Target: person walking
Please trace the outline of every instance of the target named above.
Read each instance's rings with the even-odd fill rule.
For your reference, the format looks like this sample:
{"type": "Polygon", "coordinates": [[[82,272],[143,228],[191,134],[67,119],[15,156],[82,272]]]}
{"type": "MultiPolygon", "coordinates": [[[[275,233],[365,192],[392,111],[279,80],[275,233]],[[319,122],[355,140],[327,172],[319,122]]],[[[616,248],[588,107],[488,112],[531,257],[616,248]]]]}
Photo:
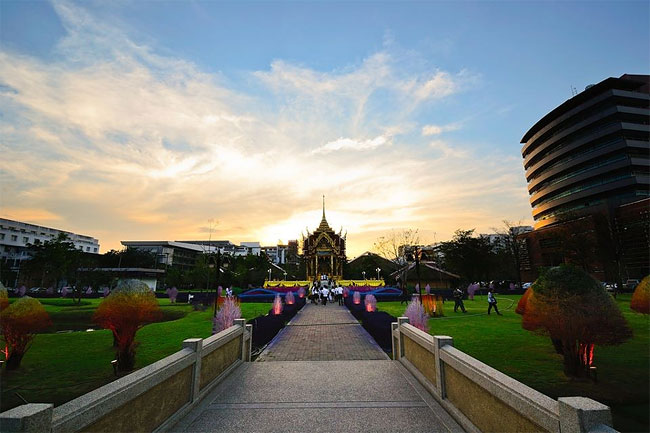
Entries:
{"type": "Polygon", "coordinates": [[[488,311],[488,315],[490,315],[491,309],[494,308],[494,309],[497,314],[498,315],[502,315],[498,310],[497,303],[497,299],[495,298],[492,290],[491,289],[488,293],[488,305],[489,303],[488,311]]]}
{"type": "Polygon", "coordinates": [[[326,287],[328,286],[324,286],[321,291],[321,297],[322,305],[326,306],[329,295],[329,289],[326,287]]]}
{"type": "Polygon", "coordinates": [[[456,288],[453,293],[454,301],[455,301],[454,310],[455,314],[457,312],[458,308],[461,308],[462,312],[465,313],[467,312],[464,306],[463,299],[464,294],[462,290],[460,288],[456,288]]]}

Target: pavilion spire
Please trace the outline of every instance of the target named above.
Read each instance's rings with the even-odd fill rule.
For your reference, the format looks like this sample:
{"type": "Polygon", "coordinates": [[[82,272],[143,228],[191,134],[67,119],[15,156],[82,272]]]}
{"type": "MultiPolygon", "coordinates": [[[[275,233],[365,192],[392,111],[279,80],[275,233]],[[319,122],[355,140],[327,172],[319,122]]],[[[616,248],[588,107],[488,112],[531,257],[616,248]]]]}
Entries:
{"type": "Polygon", "coordinates": [[[331,231],[331,229],[326,219],[325,212],[325,197],[323,194],[323,202],[322,215],[322,219],[318,228],[319,231],[331,231]]]}

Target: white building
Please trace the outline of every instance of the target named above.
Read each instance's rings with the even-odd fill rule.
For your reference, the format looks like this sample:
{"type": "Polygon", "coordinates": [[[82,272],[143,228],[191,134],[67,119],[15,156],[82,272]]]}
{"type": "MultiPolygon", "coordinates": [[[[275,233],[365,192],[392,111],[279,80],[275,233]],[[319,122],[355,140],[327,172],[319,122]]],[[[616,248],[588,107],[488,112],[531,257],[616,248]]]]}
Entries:
{"type": "Polygon", "coordinates": [[[279,265],[287,263],[288,246],[279,244],[276,246],[265,246],[261,247],[261,251],[269,258],[270,262],[279,265]]]}
{"type": "Polygon", "coordinates": [[[9,269],[13,272],[17,272],[20,268],[21,260],[26,260],[31,258],[28,252],[27,244],[33,244],[44,243],[56,239],[62,233],[68,236],[68,241],[73,243],[76,248],[86,253],[99,254],[100,246],[98,240],[90,236],[78,234],[58,229],[1,218],[0,219],[0,260],[8,264],[9,269]]]}
{"type": "Polygon", "coordinates": [[[260,242],[241,242],[239,247],[236,246],[235,255],[255,255],[259,256],[261,252],[261,246],[260,242]]]}

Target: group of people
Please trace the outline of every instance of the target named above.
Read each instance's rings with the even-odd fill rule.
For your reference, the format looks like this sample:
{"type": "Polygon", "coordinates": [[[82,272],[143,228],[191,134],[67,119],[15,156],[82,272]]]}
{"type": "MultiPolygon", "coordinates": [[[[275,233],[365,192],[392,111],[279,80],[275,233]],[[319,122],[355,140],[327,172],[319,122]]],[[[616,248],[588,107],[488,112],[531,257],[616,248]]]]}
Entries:
{"type": "Polygon", "coordinates": [[[339,285],[335,285],[331,282],[330,282],[321,286],[315,283],[309,288],[309,298],[312,304],[317,304],[326,305],[328,301],[331,302],[338,302],[338,305],[343,305],[343,288],[339,285]]]}
{"type": "MultiPolygon", "coordinates": [[[[454,308],[454,312],[458,312],[459,307],[463,313],[467,313],[467,309],[466,311],[463,300],[464,294],[463,290],[460,288],[458,288],[453,291],[453,296],[455,303],[454,308]]],[[[488,305],[488,309],[487,314],[490,315],[493,308],[497,315],[502,315],[499,311],[497,305],[497,300],[492,289],[490,289],[487,295],[488,305]]]]}

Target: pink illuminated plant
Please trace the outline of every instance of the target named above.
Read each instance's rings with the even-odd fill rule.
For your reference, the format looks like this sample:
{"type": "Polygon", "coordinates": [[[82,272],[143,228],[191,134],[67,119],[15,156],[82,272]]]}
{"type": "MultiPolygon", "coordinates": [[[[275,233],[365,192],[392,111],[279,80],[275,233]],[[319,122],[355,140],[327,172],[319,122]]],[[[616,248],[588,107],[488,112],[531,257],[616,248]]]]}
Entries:
{"type": "Polygon", "coordinates": [[[273,306],[272,310],[274,315],[281,315],[283,310],[283,307],[281,299],[278,293],[276,295],[273,302],[273,306]]]}
{"type": "Polygon", "coordinates": [[[87,296],[88,295],[92,295],[93,293],[92,287],[90,286],[89,286],[86,291],[87,296]]]}
{"type": "Polygon", "coordinates": [[[170,290],[169,288],[167,293],[169,297],[171,303],[175,303],[178,295],[178,291],[176,287],[172,287],[170,290]]]}
{"type": "Polygon", "coordinates": [[[212,333],[213,335],[232,326],[233,326],[235,319],[241,318],[241,310],[238,302],[233,298],[226,298],[213,321],[213,328],[212,333]]]}
{"type": "Polygon", "coordinates": [[[107,297],[110,293],[110,289],[108,287],[104,287],[103,290],[103,297],[107,297]]]}
{"type": "Polygon", "coordinates": [[[298,297],[301,298],[301,299],[305,297],[305,289],[302,287],[300,287],[298,291],[298,297]]]}
{"type": "Polygon", "coordinates": [[[425,290],[426,294],[430,294],[431,290],[431,288],[429,284],[428,284],[425,286],[425,290]]]}
{"type": "Polygon", "coordinates": [[[343,290],[343,296],[344,298],[349,296],[349,290],[346,286],[343,290]]]}
{"type": "Polygon", "coordinates": [[[353,303],[357,305],[360,304],[361,300],[360,292],[356,291],[354,291],[353,294],[353,303]]]}
{"type": "Polygon", "coordinates": [[[377,301],[375,296],[371,294],[367,294],[365,298],[365,307],[367,312],[374,312],[376,311],[376,307],[377,301]]]}
{"type": "Polygon", "coordinates": [[[285,303],[289,305],[291,305],[295,303],[295,298],[292,291],[289,291],[285,296],[285,303]]]}
{"type": "Polygon", "coordinates": [[[68,293],[68,289],[67,287],[63,287],[61,291],[61,297],[66,297],[68,293]]]}
{"type": "Polygon", "coordinates": [[[425,332],[428,332],[428,317],[422,305],[415,296],[409,303],[404,313],[405,316],[409,318],[409,324],[425,332]]]}

